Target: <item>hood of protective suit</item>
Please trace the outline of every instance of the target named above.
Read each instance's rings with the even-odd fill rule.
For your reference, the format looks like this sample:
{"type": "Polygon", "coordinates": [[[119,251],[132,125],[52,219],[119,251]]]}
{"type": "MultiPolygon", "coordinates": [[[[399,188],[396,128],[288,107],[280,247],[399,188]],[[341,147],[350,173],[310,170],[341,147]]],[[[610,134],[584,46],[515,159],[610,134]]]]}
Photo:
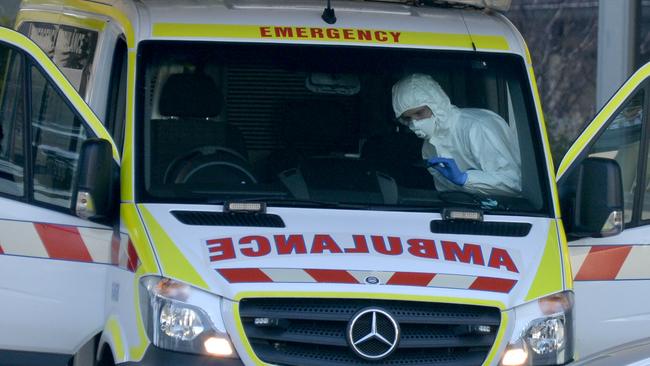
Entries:
{"type": "Polygon", "coordinates": [[[392,89],[392,102],[394,111],[397,119],[405,112],[411,109],[423,106],[427,106],[432,110],[436,125],[434,128],[436,134],[440,135],[445,133],[454,119],[458,112],[458,108],[451,104],[450,99],[441,87],[431,76],[423,74],[412,74],[402,79],[395,84],[392,89]]]}

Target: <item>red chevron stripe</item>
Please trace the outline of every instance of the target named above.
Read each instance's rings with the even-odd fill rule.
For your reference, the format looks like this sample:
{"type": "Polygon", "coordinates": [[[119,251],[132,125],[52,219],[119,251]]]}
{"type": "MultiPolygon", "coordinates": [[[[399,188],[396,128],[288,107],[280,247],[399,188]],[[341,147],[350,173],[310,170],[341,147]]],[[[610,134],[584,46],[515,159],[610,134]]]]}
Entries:
{"type": "Polygon", "coordinates": [[[131,240],[129,238],[128,245],[128,253],[127,251],[128,256],[127,269],[132,272],[135,272],[137,268],[138,264],[139,257],[138,256],[134,246],[131,240]]]}
{"type": "Polygon", "coordinates": [[[36,223],[34,225],[50,258],[57,259],[69,260],[87,262],[92,262],[91,256],[76,227],[48,224],[36,223]]]}
{"type": "Polygon", "coordinates": [[[217,270],[228,282],[233,283],[243,283],[266,282],[274,282],[264,272],[259,269],[253,268],[236,268],[234,269],[219,269],[217,270]]]}
{"type": "Polygon", "coordinates": [[[344,270],[338,270],[316,269],[305,269],[304,271],[308,273],[316,282],[329,283],[357,284],[359,283],[357,279],[353,277],[350,273],[344,270]]]}
{"type": "Polygon", "coordinates": [[[582,265],[575,276],[575,281],[581,281],[614,280],[624,263],[632,248],[632,245],[623,245],[621,246],[593,246],[590,250],[582,265]]]}
{"type": "Polygon", "coordinates": [[[487,277],[478,277],[472,284],[468,289],[476,290],[496,292],[505,293],[509,293],[517,282],[516,280],[495,278],[487,277]]]}
{"type": "Polygon", "coordinates": [[[395,272],[387,282],[388,285],[393,285],[416,286],[427,286],[430,282],[435,276],[435,274],[431,273],[400,272],[395,272]]]}

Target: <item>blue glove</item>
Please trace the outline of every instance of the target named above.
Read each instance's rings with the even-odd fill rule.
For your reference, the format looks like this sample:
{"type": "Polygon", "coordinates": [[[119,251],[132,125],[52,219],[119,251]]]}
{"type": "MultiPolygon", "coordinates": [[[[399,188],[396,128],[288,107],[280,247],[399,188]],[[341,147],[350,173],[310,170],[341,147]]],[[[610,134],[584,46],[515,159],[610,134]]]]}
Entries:
{"type": "Polygon", "coordinates": [[[462,186],[466,183],[468,176],[466,172],[462,172],[458,167],[455,161],[449,158],[435,157],[427,160],[427,164],[432,167],[436,170],[447,179],[451,182],[457,185],[462,186]]]}

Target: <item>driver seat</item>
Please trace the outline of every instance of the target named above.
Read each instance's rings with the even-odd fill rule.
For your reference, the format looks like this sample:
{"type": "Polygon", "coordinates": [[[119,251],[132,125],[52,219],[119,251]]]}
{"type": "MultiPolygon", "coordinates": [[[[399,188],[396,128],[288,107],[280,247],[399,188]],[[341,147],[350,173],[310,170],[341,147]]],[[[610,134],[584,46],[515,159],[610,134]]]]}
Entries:
{"type": "Polygon", "coordinates": [[[170,75],[164,83],[160,93],[159,112],[163,118],[152,121],[152,143],[157,146],[169,146],[169,149],[159,149],[159,154],[151,159],[157,162],[152,172],[154,180],[166,183],[194,183],[210,181],[214,183],[233,179],[242,183],[244,177],[247,182],[255,181],[251,174],[243,136],[237,127],[222,120],[215,119],[221,114],[223,103],[223,96],[211,77],[202,73],[181,73],[170,75]],[[225,164],[214,164],[221,161],[225,164]]]}

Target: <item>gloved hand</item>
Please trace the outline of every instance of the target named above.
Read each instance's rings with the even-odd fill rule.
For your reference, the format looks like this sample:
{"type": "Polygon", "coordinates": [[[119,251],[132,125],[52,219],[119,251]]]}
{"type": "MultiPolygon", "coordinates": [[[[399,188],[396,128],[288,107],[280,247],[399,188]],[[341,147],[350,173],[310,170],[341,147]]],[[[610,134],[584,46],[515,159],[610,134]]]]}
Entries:
{"type": "Polygon", "coordinates": [[[453,183],[457,185],[462,186],[466,183],[468,177],[466,172],[461,171],[454,160],[449,158],[435,157],[427,160],[427,164],[435,169],[447,179],[453,183]]]}

